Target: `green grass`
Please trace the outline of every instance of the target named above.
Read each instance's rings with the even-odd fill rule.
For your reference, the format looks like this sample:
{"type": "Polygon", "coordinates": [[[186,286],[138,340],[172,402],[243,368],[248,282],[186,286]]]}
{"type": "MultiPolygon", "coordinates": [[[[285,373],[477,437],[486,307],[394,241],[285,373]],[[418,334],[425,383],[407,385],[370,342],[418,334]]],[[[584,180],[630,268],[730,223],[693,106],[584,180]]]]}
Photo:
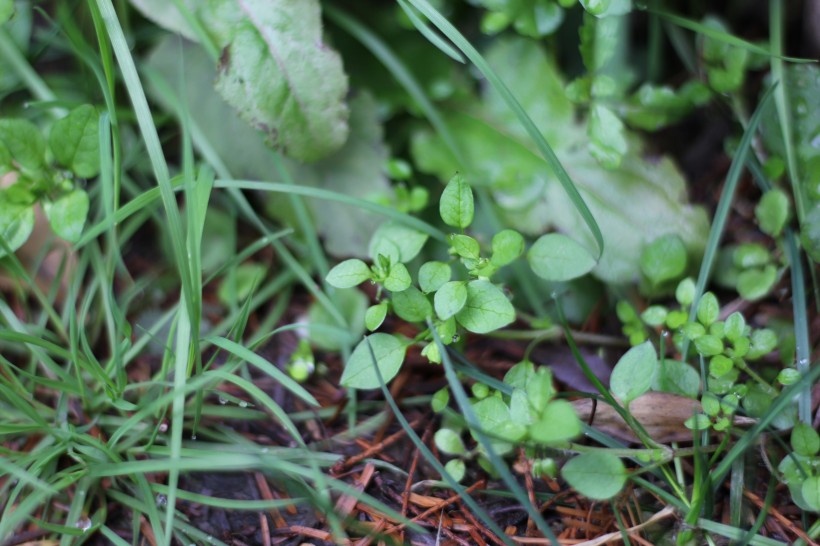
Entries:
{"type": "MultiPolygon", "coordinates": [[[[83,100],[102,105],[99,123],[100,175],[87,186],[93,203],[84,233],[58,268],[69,271],[65,286],[40,287],[33,273],[46,257],[43,248],[30,264],[11,254],[2,265],[17,284],[9,301],[0,301],[0,544],[21,529],[35,529],[67,546],[99,536],[116,545],[141,544],[147,529],[157,544],[226,544],[194,527],[180,507],[186,502],[228,510],[256,512],[294,507],[322,514],[335,539],[363,536],[355,518],[337,515],[334,505],[346,495],[400,522],[408,520],[398,507],[367,493],[331,472],[352,440],[376,433],[395,419],[431,471],[436,486],[458,494],[469,511],[504,544],[516,544],[483,504],[488,499],[519,504],[540,535],[557,544],[553,526],[531,501],[510,460],[496,452],[491,431],[482,431],[466,385],[478,382],[510,395],[512,389],[458,351],[465,345],[444,345],[432,322],[427,322],[442,357],[442,372],[459,411],[448,414],[470,426],[499,486],[471,493],[445,470],[440,457],[408,422],[406,411],[429,408],[431,396],[399,397],[381,380],[382,401],[350,390],[347,409],[321,403],[316,385],[300,385],[262,348],[305,329],[308,319],[292,315],[308,299],[331,318],[333,325],[309,325],[342,341],[334,359],[345,361],[355,342],[338,293],[323,280],[334,260],[324,247],[309,207],[315,200],[342,203],[356,214],[369,212],[429,235],[432,244],[447,245],[447,235],[430,215],[411,215],[383,203],[301,183],[282,154],[271,151],[275,167],[268,180],[246,180],[234,174],[173,84],[141,65],[146,39],[132,25],[151,35],[158,30],[123,15],[126,4],[91,0],[77,21],[63,5],[29,51],[21,51],[6,30],[0,28],[0,58],[20,82],[5,100],[31,103],[32,116],[47,126],[83,100]],[[261,473],[283,498],[237,500],[183,488],[192,473],[261,473]],[[59,80],[38,72],[35,52],[53,49],[93,83],[65,96],[59,80]],[[229,252],[217,267],[208,268],[203,235],[217,210],[227,213],[229,252]],[[293,226],[281,226],[261,213],[252,196],[284,194],[296,218],[293,226]],[[131,249],[146,251],[145,234],[157,234],[148,277],[133,276],[131,249]],[[240,299],[239,270],[249,262],[275,265],[240,299]],[[346,424],[315,440],[306,435],[306,423],[331,419],[346,413],[346,424]],[[262,426],[285,437],[288,445],[267,445],[237,431],[262,426]],[[293,410],[257,384],[263,379],[282,387],[293,410]],[[150,86],[171,109],[159,112],[145,90],[150,86]],[[229,286],[227,302],[218,301],[218,287],[229,286]]],[[[645,448],[631,449],[589,426],[585,430],[595,445],[521,446],[521,458],[547,454],[560,459],[597,448],[617,454],[629,464],[631,486],[672,506],[687,529],[676,538],[717,544],[719,536],[742,544],[781,545],[761,532],[776,495],[773,478],[763,507],[751,524],[743,490],[760,470],[755,461],[761,438],[798,399],[799,420],[810,424],[810,391],[820,378],[820,368],[810,365],[810,309],[798,235],[790,228],[785,231],[783,251],[788,260],[799,381],[783,389],[753,427],[737,432],[732,441],[703,449],[704,436],[694,438],[694,448],[670,447],[664,460],[647,461],[655,446],[644,431],[645,448]],[[729,523],[709,510],[728,487],[729,523]]],[[[801,60],[783,55],[783,6],[771,1],[770,50],[650,6],[651,37],[647,61],[651,80],[661,81],[664,40],[667,36],[691,69],[699,62],[681,28],[769,57],[773,81],[747,121],[734,110],[745,129],[725,179],[698,276],[691,320],[709,283],[746,168],[765,191],[769,187],[755,142],[763,110],[772,99],[785,137],[787,172],[800,222],[805,214],[783,65],[801,60]]],[[[602,254],[604,241],[600,228],[564,166],[523,107],[462,29],[426,0],[398,0],[415,31],[458,65],[471,63],[514,114],[577,211],[602,254]]],[[[417,106],[408,124],[429,123],[466,171],[469,166],[435,99],[383,36],[338,6],[322,6],[328,21],[372,54],[417,106]]],[[[566,285],[549,290],[523,266],[510,275],[531,305],[520,317],[542,322],[555,299],[558,325],[524,332],[499,332],[498,340],[564,338],[584,372],[630,423],[635,420],[595,377],[580,354],[572,328],[561,315],[566,285]]],[[[505,226],[490,188],[478,188],[479,216],[492,233],[505,226]]],[[[400,481],[411,478],[400,464],[370,458],[378,470],[400,481]]],[[[191,12],[185,14],[214,61],[220,52],[191,12]]],[[[810,538],[820,536],[820,525],[808,511],[802,519],[810,538]]],[[[610,505],[626,543],[628,524],[614,499],[610,505]]],[[[598,341],[594,334],[578,332],[577,340],[598,341]]],[[[645,511],[659,510],[660,503],[646,501],[645,511]]],[[[432,532],[414,523],[407,523],[414,532],[432,532]]],[[[701,376],[707,378],[706,361],[701,357],[701,376]]]]}

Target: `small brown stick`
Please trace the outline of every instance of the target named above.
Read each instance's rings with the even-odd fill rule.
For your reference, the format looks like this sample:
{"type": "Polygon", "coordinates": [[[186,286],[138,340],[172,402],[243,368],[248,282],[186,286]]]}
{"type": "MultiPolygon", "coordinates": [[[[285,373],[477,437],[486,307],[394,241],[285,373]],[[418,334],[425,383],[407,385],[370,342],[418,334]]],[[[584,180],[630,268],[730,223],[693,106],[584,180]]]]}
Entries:
{"type": "MultiPolygon", "coordinates": [[[[337,502],[335,508],[334,513],[343,518],[348,517],[359,501],[356,497],[349,495],[342,495],[337,502]]],[[[375,471],[375,467],[372,463],[366,465],[359,478],[355,480],[354,489],[360,493],[366,489],[372,478],[375,471]]]]}
{"type": "MultiPolygon", "coordinates": [[[[448,505],[457,501],[461,498],[461,494],[455,494],[433,506],[411,519],[410,522],[415,522],[426,518],[442,509],[448,505]]],[[[465,489],[464,493],[469,493],[485,485],[485,481],[481,480],[465,489]]],[[[385,531],[389,534],[400,530],[406,527],[406,523],[401,523],[385,531]]]]}
{"type": "Polygon", "coordinates": [[[468,520],[486,536],[492,541],[500,546],[503,546],[504,542],[485,526],[465,507],[462,513],[463,513],[466,519],[468,520]]]}
{"type": "MultiPolygon", "coordinates": [[[[417,447],[414,451],[414,453],[408,473],[407,479],[405,483],[404,493],[402,495],[402,505],[401,512],[402,516],[406,517],[409,506],[410,496],[408,493],[411,489],[414,477],[420,457],[420,451],[417,447]]],[[[433,422],[431,420],[428,426],[422,436],[421,443],[425,445],[432,431],[433,422]]],[[[399,543],[404,543],[404,529],[402,528],[399,534],[399,543]]],[[[413,423],[410,428],[414,428],[413,423]]]]}
{"type": "MultiPolygon", "coordinates": [[[[805,532],[794,526],[793,522],[785,516],[774,507],[770,506],[768,510],[769,515],[773,517],[784,525],[789,530],[809,544],[813,546],[817,546],[817,543],[810,538],[805,532]]],[[[763,509],[765,504],[761,498],[752,492],[744,489],[744,496],[754,503],[758,508],[763,509]]]]}
{"type": "MultiPolygon", "coordinates": [[[[374,455],[402,438],[406,432],[403,428],[379,442],[370,446],[358,454],[337,462],[331,470],[331,474],[337,476],[349,468],[365,459],[374,455]]],[[[420,420],[416,420],[409,424],[412,429],[419,425],[420,420]]]]}
{"type": "MultiPolygon", "coordinates": [[[[254,474],[255,481],[260,495],[264,500],[275,500],[269,486],[265,478],[261,473],[258,472],[254,474]]],[[[277,528],[283,528],[287,527],[287,523],[282,516],[278,509],[274,508],[267,510],[277,528]]]]}
{"type": "Polygon", "coordinates": [[[270,530],[267,519],[264,513],[260,511],[259,515],[260,521],[260,532],[262,536],[263,546],[271,546],[270,530]]]}

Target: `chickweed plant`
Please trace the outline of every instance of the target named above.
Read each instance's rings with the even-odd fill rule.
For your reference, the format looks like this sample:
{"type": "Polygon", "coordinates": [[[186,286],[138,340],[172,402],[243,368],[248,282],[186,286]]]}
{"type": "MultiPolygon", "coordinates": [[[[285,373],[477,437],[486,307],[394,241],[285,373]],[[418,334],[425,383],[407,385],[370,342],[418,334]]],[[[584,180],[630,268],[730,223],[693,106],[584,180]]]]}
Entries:
{"type": "Polygon", "coordinates": [[[768,44],[733,35],[731,20],[708,13],[673,14],[658,3],[621,0],[403,0],[366,9],[334,2],[95,0],[46,4],[0,0],[0,469],[0,546],[41,540],[56,544],[234,544],[232,534],[196,517],[202,509],[259,516],[246,541],[267,544],[272,538],[401,543],[434,531],[424,511],[407,508],[425,494],[436,502],[440,523],[455,505],[470,522],[436,530],[455,541],[466,526],[489,542],[511,544],[543,538],[560,545],[549,511],[560,502],[611,513],[611,533],[598,539],[664,544],[786,544],[764,525],[777,502],[794,505],[776,516],[795,544],[811,544],[820,534],[820,444],[811,397],[820,369],[811,363],[820,243],[820,70],[784,53],[784,1],[770,0],[768,44]],[[722,140],[731,164],[719,186],[700,193],[718,196],[713,217],[688,199],[685,174],[646,134],[669,129],[704,107],[731,115],[732,136],[722,140]],[[570,392],[555,381],[552,362],[536,362],[532,349],[547,339],[566,344],[592,392],[570,392]],[[532,344],[499,372],[469,361],[473,343],[517,345],[523,339],[532,344]],[[595,374],[578,345],[584,339],[623,347],[609,378],[595,374]],[[526,515],[507,525],[488,506],[501,502],[526,515]],[[375,450],[399,438],[413,448],[391,457],[375,450]],[[231,484],[256,483],[213,490],[200,481],[228,475],[231,484]],[[404,394],[424,360],[421,396],[404,394]],[[648,36],[633,45],[633,20],[648,36]],[[620,327],[599,326],[601,315],[619,319],[620,327]],[[366,474],[390,486],[370,488],[366,474]]]}

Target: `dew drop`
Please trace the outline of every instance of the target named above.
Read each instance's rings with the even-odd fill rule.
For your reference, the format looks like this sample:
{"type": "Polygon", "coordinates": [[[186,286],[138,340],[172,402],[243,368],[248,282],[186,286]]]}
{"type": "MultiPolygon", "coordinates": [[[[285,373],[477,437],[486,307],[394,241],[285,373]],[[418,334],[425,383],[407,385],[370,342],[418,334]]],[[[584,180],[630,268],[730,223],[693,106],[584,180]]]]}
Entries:
{"type": "Polygon", "coordinates": [[[249,404],[245,401],[241,401],[238,403],[239,407],[246,408],[248,405],[249,404]]]}
{"type": "Polygon", "coordinates": [[[261,451],[262,454],[267,454],[269,452],[269,448],[265,447],[266,448],[262,448],[261,451]]]}
{"type": "Polygon", "coordinates": [[[161,494],[156,496],[156,505],[159,506],[165,506],[167,503],[167,498],[165,495],[161,494]]]}
{"type": "Polygon", "coordinates": [[[163,433],[167,432],[168,428],[168,424],[164,422],[159,425],[159,432],[163,433]]]}
{"type": "Polygon", "coordinates": [[[459,341],[460,337],[460,335],[456,334],[455,333],[452,337],[452,343],[455,343],[459,341]]]}
{"type": "Polygon", "coordinates": [[[92,524],[91,519],[84,517],[78,520],[74,525],[77,528],[85,532],[91,528],[92,524]]]}
{"type": "Polygon", "coordinates": [[[820,133],[817,133],[812,139],[810,143],[812,147],[817,148],[815,149],[820,149],[820,133]]]}
{"type": "Polygon", "coordinates": [[[665,338],[669,337],[670,333],[668,332],[670,331],[664,330],[661,332],[661,336],[665,338]]]}
{"type": "Polygon", "coordinates": [[[227,399],[226,399],[221,396],[218,398],[218,402],[222,405],[224,405],[228,403],[227,399]]]}
{"type": "Polygon", "coordinates": [[[197,436],[196,434],[192,434],[191,436],[191,440],[197,440],[197,436]]]}

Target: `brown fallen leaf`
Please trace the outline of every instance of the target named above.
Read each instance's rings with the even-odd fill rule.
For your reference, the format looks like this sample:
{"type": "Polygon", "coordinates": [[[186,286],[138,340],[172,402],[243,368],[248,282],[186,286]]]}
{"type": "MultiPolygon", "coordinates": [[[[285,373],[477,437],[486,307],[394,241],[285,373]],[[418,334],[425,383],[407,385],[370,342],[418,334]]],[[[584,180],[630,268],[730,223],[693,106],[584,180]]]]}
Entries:
{"type": "MultiPolygon", "coordinates": [[[[692,439],[692,431],[684,426],[684,422],[695,414],[702,412],[699,401],[686,397],[664,392],[649,392],[632,401],[629,406],[629,411],[644,428],[650,437],[659,443],[684,442],[692,439]]],[[[594,405],[594,400],[586,398],[573,401],[573,406],[581,419],[602,432],[622,441],[639,444],[639,439],[613,407],[601,400],[594,405]]],[[[733,423],[738,426],[748,426],[755,423],[754,419],[736,416],[733,423]]]]}

